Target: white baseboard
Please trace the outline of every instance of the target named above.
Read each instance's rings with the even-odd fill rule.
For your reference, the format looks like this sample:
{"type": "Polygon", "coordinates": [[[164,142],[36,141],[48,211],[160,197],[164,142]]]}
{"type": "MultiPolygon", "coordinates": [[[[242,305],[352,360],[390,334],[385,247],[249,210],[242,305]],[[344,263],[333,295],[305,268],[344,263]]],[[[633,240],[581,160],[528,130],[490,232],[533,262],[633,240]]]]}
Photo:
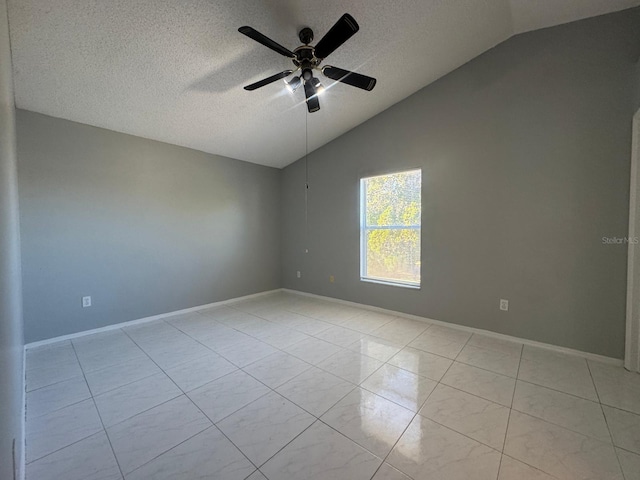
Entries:
{"type": "Polygon", "coordinates": [[[521,343],[525,345],[533,346],[550,350],[556,352],[581,357],[586,359],[617,366],[623,366],[623,360],[592,353],[531,340],[466,326],[437,320],[382,308],[310,293],[295,290],[291,289],[283,288],[282,291],[294,294],[310,297],[341,304],[383,313],[410,319],[448,327],[472,333],[477,333],[494,338],[521,343]]]}
{"type": "Polygon", "coordinates": [[[25,345],[25,350],[98,333],[119,329],[124,327],[146,323],[177,315],[200,311],[217,306],[222,306],[279,292],[285,292],[341,304],[415,320],[444,326],[472,333],[478,333],[498,339],[516,342],[574,356],[578,356],[586,359],[617,366],[623,366],[623,360],[587,352],[494,332],[405,313],[330,297],[285,288],[281,288],[203,305],[120,323],[35,342],[25,345]]]}
{"type": "Polygon", "coordinates": [[[125,327],[151,322],[178,315],[195,312],[218,306],[226,305],[279,292],[283,289],[273,289],[275,290],[266,291],[211,303],[156,315],[119,323],[66,335],[29,343],[25,345],[25,350],[48,345],[64,341],[104,332],[115,330],[125,327]]]}

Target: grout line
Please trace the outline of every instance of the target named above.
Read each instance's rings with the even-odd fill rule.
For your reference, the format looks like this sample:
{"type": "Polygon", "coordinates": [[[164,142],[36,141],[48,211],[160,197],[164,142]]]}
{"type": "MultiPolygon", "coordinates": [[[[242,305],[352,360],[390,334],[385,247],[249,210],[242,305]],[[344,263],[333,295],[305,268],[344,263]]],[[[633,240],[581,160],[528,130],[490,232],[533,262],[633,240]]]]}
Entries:
{"type": "MultiPolygon", "coordinates": [[[[156,365],[165,375],[170,380],[195,407],[204,417],[211,422],[212,426],[218,429],[225,438],[238,449],[243,456],[250,462],[250,464],[257,468],[257,467],[244,453],[222,430],[217,427],[215,422],[213,422],[205,412],[191,399],[187,393],[183,391],[180,387],[148,354],[145,350],[145,353],[151,361],[155,363],[156,365]]],[[[136,469],[141,467],[145,465],[171,450],[206,430],[211,427],[207,427],[207,428],[195,434],[176,445],[167,450],[162,452],[158,455],[152,459],[136,468],[136,469]]],[[[129,336],[127,332],[124,333],[135,343],[139,346],[134,339],[129,336]]],[[[165,403],[180,397],[175,397],[163,403],[165,403]]]]}
{"type": "MultiPolygon", "coordinates": [[[[69,444],[55,450],[43,456],[36,459],[30,461],[25,464],[25,467],[34,463],[39,462],[39,461],[57,453],[67,448],[77,444],[83,441],[100,434],[100,433],[104,433],[106,437],[106,433],[103,429],[103,431],[98,431],[91,434],[80,439],[76,440],[69,444]]],[[[85,399],[88,400],[90,399],[85,399]]]]}
{"type": "Polygon", "coordinates": [[[605,413],[595,381],[592,374],[591,367],[588,362],[586,362],[590,377],[595,390],[603,417],[608,430],[611,441],[612,447],[617,460],[620,472],[622,473],[623,479],[626,479],[626,476],[624,472],[616,446],[609,421],[605,413]]]}
{"type": "MultiPolygon", "coordinates": [[[[516,458],[510,455],[502,453],[502,457],[506,457],[523,464],[526,465],[532,469],[538,471],[547,476],[553,479],[564,480],[543,470],[540,469],[540,468],[530,464],[525,461],[521,459],[516,458]]],[[[499,473],[498,471],[498,477],[499,475],[500,471],[499,473]]],[[[501,461],[502,463],[502,458],[501,461]]]]}
{"type": "Polygon", "coordinates": [[[102,426],[105,435],[109,443],[112,453],[120,472],[122,478],[124,479],[124,474],[120,462],[117,457],[110,438],[107,431],[103,420],[94,398],[87,382],[84,370],[81,364],[75,347],[71,341],[71,346],[76,357],[78,363],[82,372],[86,385],[89,390],[94,407],[102,426]]]}
{"type": "MultiPolygon", "coordinates": [[[[388,458],[394,450],[410,426],[411,426],[415,419],[419,414],[420,409],[427,403],[430,397],[441,382],[437,382],[423,403],[419,406],[417,406],[417,409],[411,420],[407,425],[391,448],[389,452],[383,459],[381,463],[373,474],[371,478],[373,479],[380,469],[385,463],[388,458]]],[[[449,369],[453,366],[454,362],[453,360],[451,364],[447,369],[443,375],[442,378],[446,375],[449,369]]],[[[404,474],[412,478],[409,474],[390,464],[404,474]]]]}
{"type": "Polygon", "coordinates": [[[520,354],[518,362],[518,366],[516,374],[516,379],[514,383],[514,389],[512,395],[511,403],[508,416],[503,443],[499,465],[498,472],[498,477],[499,477],[503,459],[509,427],[511,415],[513,411],[513,404],[515,396],[519,374],[520,368],[522,361],[522,357],[524,349],[524,344],[520,350],[520,354]]]}

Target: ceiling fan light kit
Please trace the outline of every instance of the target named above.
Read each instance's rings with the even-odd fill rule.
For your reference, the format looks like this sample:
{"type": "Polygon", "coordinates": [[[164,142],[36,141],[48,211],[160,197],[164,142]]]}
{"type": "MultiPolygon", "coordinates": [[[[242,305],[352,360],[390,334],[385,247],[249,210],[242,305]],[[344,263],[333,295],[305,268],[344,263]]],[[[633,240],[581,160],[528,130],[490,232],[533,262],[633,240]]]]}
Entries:
{"type": "Polygon", "coordinates": [[[244,87],[245,90],[252,91],[284,78],[300,70],[300,75],[293,78],[285,83],[288,90],[293,94],[303,83],[308,111],[312,113],[320,110],[319,97],[325,90],[318,78],[313,75],[314,70],[319,71],[328,78],[345,84],[369,91],[373,89],[376,83],[376,79],[368,76],[331,66],[319,67],[322,61],[344,43],[360,29],[353,16],[345,13],[314,47],[309,45],[314,39],[313,31],[308,26],[299,31],[299,39],[304,44],[291,51],[249,26],[239,27],[239,32],[278,53],[291,59],[296,69],[286,70],[244,87]]]}

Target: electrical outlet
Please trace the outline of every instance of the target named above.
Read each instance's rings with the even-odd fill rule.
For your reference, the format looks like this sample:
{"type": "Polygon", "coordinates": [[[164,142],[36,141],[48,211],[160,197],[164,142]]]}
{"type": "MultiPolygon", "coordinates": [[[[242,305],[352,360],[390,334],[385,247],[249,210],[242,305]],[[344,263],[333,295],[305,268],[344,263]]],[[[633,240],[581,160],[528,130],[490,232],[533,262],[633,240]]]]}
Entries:
{"type": "Polygon", "coordinates": [[[92,301],[91,296],[84,296],[86,297],[82,297],[82,307],[84,308],[93,306],[92,305],[92,301]]]}
{"type": "Polygon", "coordinates": [[[329,276],[329,281],[330,283],[334,283],[335,281],[335,277],[332,275],[329,276]]]}
{"type": "Polygon", "coordinates": [[[301,271],[297,271],[296,274],[297,278],[301,278],[301,271]]]}
{"type": "Polygon", "coordinates": [[[500,303],[499,306],[500,310],[504,311],[508,311],[509,307],[509,301],[505,299],[500,299],[500,303]]]}

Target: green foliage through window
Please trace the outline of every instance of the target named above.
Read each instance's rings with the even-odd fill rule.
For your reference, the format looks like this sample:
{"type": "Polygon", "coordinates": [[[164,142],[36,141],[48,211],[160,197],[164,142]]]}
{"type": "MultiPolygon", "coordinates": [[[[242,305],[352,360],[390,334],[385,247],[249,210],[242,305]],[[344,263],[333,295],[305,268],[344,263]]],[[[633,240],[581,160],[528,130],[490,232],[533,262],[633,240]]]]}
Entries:
{"type": "Polygon", "coordinates": [[[362,250],[361,255],[361,277],[369,279],[414,285],[420,285],[421,189],[421,169],[393,174],[361,179],[362,210],[361,229],[362,250]]]}

